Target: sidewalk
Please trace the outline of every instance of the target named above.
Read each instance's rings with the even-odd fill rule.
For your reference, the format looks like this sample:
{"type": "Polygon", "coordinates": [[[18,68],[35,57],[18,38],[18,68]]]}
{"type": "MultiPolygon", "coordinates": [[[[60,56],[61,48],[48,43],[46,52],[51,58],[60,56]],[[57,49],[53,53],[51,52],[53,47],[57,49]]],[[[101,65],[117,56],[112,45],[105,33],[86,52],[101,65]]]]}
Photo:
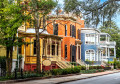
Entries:
{"type": "MultiPolygon", "coordinates": [[[[93,73],[93,74],[81,74],[81,75],[67,76],[67,77],[59,77],[59,78],[49,78],[50,79],[30,80],[30,81],[24,81],[24,82],[16,82],[16,83],[14,83],[14,84],[59,84],[59,83],[69,82],[69,81],[81,80],[81,79],[87,79],[87,78],[91,78],[91,77],[97,77],[97,76],[107,75],[107,74],[117,73],[117,72],[120,72],[120,70],[106,71],[105,72],[93,73]]],[[[3,84],[8,84],[8,83],[3,83],[3,84]]],[[[13,84],[13,83],[12,84],[13,84]]]]}

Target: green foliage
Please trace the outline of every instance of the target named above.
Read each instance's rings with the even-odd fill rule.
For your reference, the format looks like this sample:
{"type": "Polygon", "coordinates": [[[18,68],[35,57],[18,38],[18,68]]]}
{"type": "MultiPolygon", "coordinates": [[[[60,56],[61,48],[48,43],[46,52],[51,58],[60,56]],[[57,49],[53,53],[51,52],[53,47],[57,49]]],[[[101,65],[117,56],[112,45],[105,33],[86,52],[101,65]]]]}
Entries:
{"type": "Polygon", "coordinates": [[[53,76],[54,75],[63,75],[70,74],[79,73],[81,69],[79,66],[75,66],[74,68],[61,69],[55,69],[51,70],[53,76]]]}
{"type": "Polygon", "coordinates": [[[105,70],[103,69],[92,69],[90,70],[81,70],[82,75],[83,74],[94,73],[99,72],[103,72],[105,70]]]}
{"type": "Polygon", "coordinates": [[[80,66],[81,68],[81,70],[86,70],[86,67],[84,66],[80,66]]]}
{"type": "Polygon", "coordinates": [[[12,3],[10,3],[6,0],[2,0],[1,4],[3,4],[0,8],[0,16],[1,14],[0,21],[0,33],[1,35],[0,40],[0,44],[4,46],[11,47],[9,46],[13,46],[17,43],[14,44],[15,39],[18,39],[14,37],[16,37],[17,29],[23,24],[21,23],[27,19],[27,17],[23,15],[22,8],[16,4],[12,3]]]}
{"type": "Polygon", "coordinates": [[[95,61],[91,61],[87,59],[86,62],[90,64],[91,65],[92,65],[96,62],[95,61]]]}
{"type": "Polygon", "coordinates": [[[94,26],[92,27],[97,27],[100,22],[105,22],[103,21],[107,20],[111,21],[111,18],[115,16],[115,14],[119,12],[120,8],[120,5],[119,0],[105,0],[105,1],[101,3],[101,0],[81,0],[83,1],[79,0],[64,0],[65,4],[64,9],[66,12],[71,12],[75,14],[76,14],[76,15],[81,17],[81,12],[83,16],[83,17],[85,20],[86,26],[89,27],[94,26]]]}
{"type": "Polygon", "coordinates": [[[92,69],[103,69],[103,67],[101,66],[89,66],[90,71],[92,69]]]}
{"type": "Polygon", "coordinates": [[[119,53],[120,49],[120,32],[119,34],[120,30],[115,23],[116,22],[105,21],[104,24],[104,26],[102,26],[99,28],[101,31],[102,32],[108,33],[111,37],[110,39],[111,41],[115,41],[116,43],[116,57],[119,58],[120,56],[120,51],[119,53]]]}

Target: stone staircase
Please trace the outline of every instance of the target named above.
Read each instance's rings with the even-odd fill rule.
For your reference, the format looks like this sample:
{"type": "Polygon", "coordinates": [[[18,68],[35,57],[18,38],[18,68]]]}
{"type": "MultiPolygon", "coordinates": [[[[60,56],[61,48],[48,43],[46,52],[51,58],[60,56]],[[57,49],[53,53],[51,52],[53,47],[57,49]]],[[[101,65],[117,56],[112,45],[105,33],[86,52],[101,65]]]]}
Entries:
{"type": "Polygon", "coordinates": [[[106,66],[110,65],[107,63],[108,62],[102,61],[101,65],[106,66]]]}
{"type": "Polygon", "coordinates": [[[76,61],[76,62],[82,66],[86,66],[87,64],[81,59],[76,61]]]}
{"type": "Polygon", "coordinates": [[[61,60],[57,61],[56,62],[56,63],[61,69],[70,68],[72,67],[71,63],[63,58],[61,56],[61,60]]]}

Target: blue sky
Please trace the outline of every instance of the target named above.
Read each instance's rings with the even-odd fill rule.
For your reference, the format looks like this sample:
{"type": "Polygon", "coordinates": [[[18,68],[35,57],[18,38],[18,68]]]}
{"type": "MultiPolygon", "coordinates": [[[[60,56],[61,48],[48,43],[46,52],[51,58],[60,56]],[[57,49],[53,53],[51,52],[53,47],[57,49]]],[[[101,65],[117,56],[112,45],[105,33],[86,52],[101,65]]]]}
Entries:
{"type": "MultiPolygon", "coordinates": [[[[120,29],[120,13],[118,14],[113,18],[112,17],[113,22],[114,20],[115,22],[120,29]]],[[[63,5],[64,4],[63,0],[58,0],[59,2],[59,4],[63,5]]],[[[102,3],[107,0],[101,0],[101,4],[102,3]]]]}

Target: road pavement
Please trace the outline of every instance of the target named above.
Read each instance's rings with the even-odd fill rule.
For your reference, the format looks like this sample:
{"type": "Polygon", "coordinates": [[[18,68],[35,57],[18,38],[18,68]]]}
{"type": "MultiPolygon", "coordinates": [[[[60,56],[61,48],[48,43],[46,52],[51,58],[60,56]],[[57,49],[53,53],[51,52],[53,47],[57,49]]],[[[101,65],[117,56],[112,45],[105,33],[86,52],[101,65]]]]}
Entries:
{"type": "Polygon", "coordinates": [[[62,83],[60,84],[120,84],[120,73],[115,73],[113,74],[105,75],[91,78],[87,79],[79,80],[70,82],[62,83]]]}

